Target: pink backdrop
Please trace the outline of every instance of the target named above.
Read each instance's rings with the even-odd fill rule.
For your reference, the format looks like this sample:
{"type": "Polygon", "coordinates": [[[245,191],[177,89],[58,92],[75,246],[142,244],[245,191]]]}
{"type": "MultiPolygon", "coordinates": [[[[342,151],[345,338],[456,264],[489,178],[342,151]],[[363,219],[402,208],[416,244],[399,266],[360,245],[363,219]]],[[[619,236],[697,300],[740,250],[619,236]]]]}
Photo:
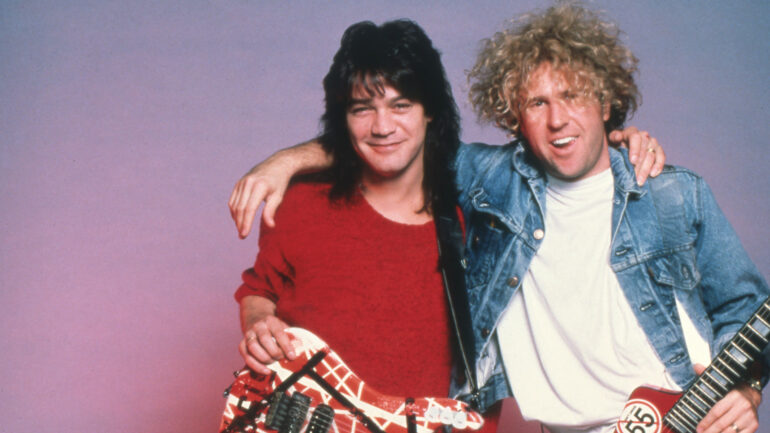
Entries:
{"type": "MultiPolygon", "coordinates": [[[[441,1],[354,2],[331,6],[309,1],[71,1],[5,1],[0,3],[0,333],[0,432],[81,432],[214,431],[223,406],[221,394],[240,362],[235,348],[239,335],[233,294],[241,270],[254,260],[257,236],[238,240],[225,205],[233,183],[251,164],[278,148],[315,134],[322,101],[320,83],[345,27],[355,21],[410,17],[422,24],[441,51],[463,113],[465,140],[505,141],[494,128],[478,126],[465,101],[464,69],[470,67],[478,40],[498,29],[506,17],[532,8],[538,1],[453,3],[441,1]]],[[[619,22],[641,62],[640,82],[645,101],[633,123],[654,133],[664,145],[672,162],[689,166],[705,176],[761,271],[770,276],[770,254],[767,249],[770,182],[767,175],[769,29],[770,5],[760,1],[673,4],[598,1],[619,22]]],[[[763,432],[770,432],[770,404],[762,406],[763,432]]],[[[503,425],[510,430],[513,414],[505,413],[503,425]]]]}

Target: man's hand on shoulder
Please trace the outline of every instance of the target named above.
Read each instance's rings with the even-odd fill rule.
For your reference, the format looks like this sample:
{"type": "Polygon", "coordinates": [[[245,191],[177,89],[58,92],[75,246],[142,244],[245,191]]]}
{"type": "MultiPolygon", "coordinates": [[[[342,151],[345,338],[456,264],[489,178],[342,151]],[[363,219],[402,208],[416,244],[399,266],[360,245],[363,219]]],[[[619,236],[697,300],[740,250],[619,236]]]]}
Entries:
{"type": "Polygon", "coordinates": [[[274,156],[255,166],[248,172],[235,184],[228,203],[231,215],[235,223],[240,237],[245,238],[250,233],[257,210],[261,203],[266,202],[263,211],[263,220],[268,227],[275,227],[274,214],[285,193],[292,175],[282,166],[282,162],[274,156]]]}
{"type": "Polygon", "coordinates": [[[636,174],[637,182],[640,186],[644,184],[647,178],[657,176],[662,170],[666,160],[665,152],[656,139],[650,136],[648,132],[644,131],[640,131],[635,127],[631,126],[621,130],[612,131],[609,136],[611,144],[628,148],[630,162],[634,165],[636,174]]]}
{"type": "Polygon", "coordinates": [[[275,227],[275,213],[284,196],[292,177],[301,172],[314,171],[328,168],[331,164],[331,157],[327,155],[318,141],[312,140],[277,152],[264,161],[256,165],[235,184],[228,203],[231,215],[235,223],[240,237],[245,238],[250,233],[257,210],[263,201],[265,204],[262,215],[263,222],[269,227],[275,227]]]}

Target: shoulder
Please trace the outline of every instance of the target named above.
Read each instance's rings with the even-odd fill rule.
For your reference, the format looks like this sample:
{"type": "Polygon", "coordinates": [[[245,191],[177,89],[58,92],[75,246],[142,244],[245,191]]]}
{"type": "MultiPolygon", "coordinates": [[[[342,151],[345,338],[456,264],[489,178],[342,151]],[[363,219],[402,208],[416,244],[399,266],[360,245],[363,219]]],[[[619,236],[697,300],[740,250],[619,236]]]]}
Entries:
{"type": "Polygon", "coordinates": [[[276,213],[276,224],[279,225],[281,221],[293,221],[321,213],[330,206],[329,196],[330,184],[321,182],[296,182],[291,185],[287,191],[276,213]]]}
{"type": "Polygon", "coordinates": [[[697,173],[685,167],[673,165],[665,165],[659,175],[653,178],[648,178],[648,183],[651,191],[655,191],[673,187],[681,189],[700,188],[705,185],[704,179],[697,173]]]}
{"type": "Polygon", "coordinates": [[[681,190],[695,188],[702,188],[705,184],[702,177],[695,172],[685,167],[674,165],[665,165],[660,173],[655,177],[648,177],[646,183],[641,188],[636,185],[635,174],[635,168],[629,159],[627,149],[620,149],[610,148],[610,157],[613,174],[616,178],[616,182],[622,189],[629,190],[641,190],[643,194],[648,193],[654,195],[662,191],[671,190],[681,190]]]}
{"type": "Polygon", "coordinates": [[[539,169],[533,162],[531,153],[526,148],[523,140],[515,140],[504,145],[490,145],[479,143],[469,144],[461,147],[462,153],[458,159],[456,170],[457,176],[457,186],[461,193],[468,193],[472,194],[474,190],[483,189],[490,193],[496,193],[505,194],[521,182],[521,178],[533,178],[541,176],[539,169]]]}
{"type": "Polygon", "coordinates": [[[704,203],[709,203],[714,201],[712,192],[703,178],[695,172],[685,167],[670,165],[666,165],[658,176],[649,179],[643,188],[648,192],[651,199],[659,210],[676,208],[685,209],[685,215],[696,217],[701,214],[704,203]]]}
{"type": "Polygon", "coordinates": [[[284,204],[298,204],[309,202],[319,202],[328,201],[328,196],[331,185],[325,182],[302,181],[291,184],[286,193],[284,200],[284,204]]]}
{"type": "Polygon", "coordinates": [[[463,143],[458,150],[457,159],[458,163],[471,163],[485,161],[497,161],[511,158],[521,141],[515,140],[503,145],[492,145],[478,142],[470,143],[463,143]]]}
{"type": "Polygon", "coordinates": [[[466,183],[480,175],[490,177],[508,174],[514,167],[514,162],[520,155],[525,153],[525,149],[521,140],[516,140],[503,145],[492,145],[481,143],[477,143],[465,144],[460,147],[456,161],[456,169],[458,178],[461,183],[466,183]]]}

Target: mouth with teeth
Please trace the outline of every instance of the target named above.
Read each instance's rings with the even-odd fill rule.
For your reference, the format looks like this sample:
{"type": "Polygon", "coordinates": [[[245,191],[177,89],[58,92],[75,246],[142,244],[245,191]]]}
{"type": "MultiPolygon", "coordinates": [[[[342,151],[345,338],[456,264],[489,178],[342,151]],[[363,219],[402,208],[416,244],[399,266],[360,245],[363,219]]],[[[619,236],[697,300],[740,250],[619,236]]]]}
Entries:
{"type": "Polygon", "coordinates": [[[558,148],[562,148],[567,146],[575,140],[577,139],[577,136],[567,136],[569,137],[565,137],[555,140],[551,141],[551,145],[552,145],[558,148]]]}

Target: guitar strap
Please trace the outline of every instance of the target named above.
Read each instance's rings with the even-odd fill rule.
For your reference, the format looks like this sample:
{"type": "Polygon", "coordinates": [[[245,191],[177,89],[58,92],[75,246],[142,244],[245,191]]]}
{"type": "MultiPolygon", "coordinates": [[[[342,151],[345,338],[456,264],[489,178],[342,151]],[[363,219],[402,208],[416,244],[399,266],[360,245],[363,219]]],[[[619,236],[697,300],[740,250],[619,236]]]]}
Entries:
{"type": "Polygon", "coordinates": [[[464,229],[461,222],[462,215],[460,209],[456,206],[454,201],[448,201],[436,205],[434,218],[437,232],[437,238],[439,257],[439,266],[441,271],[453,329],[457,342],[457,349],[471,393],[471,407],[479,408],[479,393],[473,360],[475,359],[474,340],[470,310],[465,284],[464,269],[462,262],[464,255],[464,229]]]}

